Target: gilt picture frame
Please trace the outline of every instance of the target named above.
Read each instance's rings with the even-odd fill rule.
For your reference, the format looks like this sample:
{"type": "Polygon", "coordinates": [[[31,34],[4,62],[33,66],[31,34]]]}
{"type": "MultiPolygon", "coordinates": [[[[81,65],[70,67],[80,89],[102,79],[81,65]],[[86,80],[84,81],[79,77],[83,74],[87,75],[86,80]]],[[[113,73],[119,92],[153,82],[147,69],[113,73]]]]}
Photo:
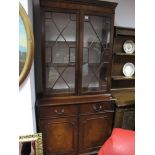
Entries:
{"type": "Polygon", "coordinates": [[[32,63],[34,55],[34,38],[31,24],[28,16],[26,12],[20,3],[19,4],[19,85],[21,85],[26,78],[30,70],[32,63]]]}
{"type": "Polygon", "coordinates": [[[43,155],[43,150],[42,137],[42,133],[35,133],[35,134],[20,136],[19,137],[19,155],[43,155]]]}

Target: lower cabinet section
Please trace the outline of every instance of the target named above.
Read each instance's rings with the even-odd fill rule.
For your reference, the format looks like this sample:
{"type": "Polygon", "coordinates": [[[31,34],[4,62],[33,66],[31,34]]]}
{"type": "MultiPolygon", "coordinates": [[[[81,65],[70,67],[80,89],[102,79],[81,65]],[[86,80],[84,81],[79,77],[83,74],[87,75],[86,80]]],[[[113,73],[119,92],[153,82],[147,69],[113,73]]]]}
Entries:
{"type": "Polygon", "coordinates": [[[122,108],[116,108],[115,117],[114,127],[118,128],[122,128],[131,130],[135,130],[135,108],[133,107],[126,107],[122,108]]]}
{"type": "Polygon", "coordinates": [[[71,105],[67,105],[51,106],[53,105],[45,106],[38,106],[37,110],[38,114],[38,126],[39,132],[43,133],[44,155],[95,155],[108,137],[110,136],[112,128],[113,112],[113,104],[109,101],[104,102],[90,103],[71,105]]]}

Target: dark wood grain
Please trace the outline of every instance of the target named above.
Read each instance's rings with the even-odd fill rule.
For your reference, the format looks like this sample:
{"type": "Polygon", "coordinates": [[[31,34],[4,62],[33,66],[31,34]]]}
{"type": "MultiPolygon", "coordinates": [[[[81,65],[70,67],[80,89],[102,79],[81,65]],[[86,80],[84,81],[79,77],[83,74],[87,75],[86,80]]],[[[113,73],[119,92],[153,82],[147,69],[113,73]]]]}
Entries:
{"type": "MultiPolygon", "coordinates": [[[[111,77],[112,57],[114,25],[114,16],[116,3],[93,0],[39,0],[34,0],[35,6],[34,7],[35,12],[34,16],[35,20],[35,34],[37,50],[37,54],[35,66],[36,70],[36,85],[37,93],[36,116],[38,131],[43,133],[44,155],[89,155],[97,154],[99,149],[106,139],[110,136],[112,128],[114,111],[113,97],[111,95],[110,89],[111,77]],[[85,87],[82,90],[82,76],[83,54],[84,30],[84,15],[104,17],[110,19],[110,38],[109,47],[105,51],[104,73],[99,76],[105,76],[106,80],[106,86],[102,89],[95,90],[95,88],[84,92],[85,87]],[[45,37],[45,20],[44,13],[46,12],[52,12],[74,14],[76,15],[76,54],[75,63],[64,65],[64,63],[54,64],[45,62],[46,50],[45,37]],[[59,90],[52,90],[46,87],[47,83],[46,78],[46,67],[50,66],[55,68],[60,67],[75,67],[75,90],[71,91],[59,90]]],[[[89,65],[93,67],[94,63],[89,65]]]]}
{"type": "Polygon", "coordinates": [[[117,99],[115,100],[116,108],[114,122],[114,127],[117,128],[122,128],[132,130],[136,129],[135,128],[135,107],[134,109],[135,105],[135,88],[131,89],[127,88],[129,89],[117,89],[112,91],[112,95],[117,99]]]}
{"type": "Polygon", "coordinates": [[[134,36],[130,37],[132,36],[119,36],[114,38],[114,42],[113,53],[118,53],[116,52],[120,53],[119,52],[125,53],[123,49],[123,45],[126,40],[130,40],[135,41],[135,40],[134,36]]]}
{"type": "MultiPolygon", "coordinates": [[[[92,0],[94,1],[90,0],[52,0],[53,2],[57,2],[61,3],[59,2],[69,3],[78,4],[93,5],[105,7],[105,6],[108,7],[115,8],[117,5],[117,3],[110,2],[97,0],[92,0]]],[[[49,0],[39,0],[42,1],[44,4],[45,2],[46,1],[51,1],[49,0]]]]}
{"type": "MultiPolygon", "coordinates": [[[[66,104],[59,98],[54,99],[50,104],[46,104],[46,100],[42,100],[37,107],[38,118],[38,132],[42,132],[43,135],[45,154],[57,154],[61,153],[67,155],[73,154],[77,155],[76,151],[78,150],[82,153],[86,153],[90,154],[97,151],[108,137],[109,137],[112,129],[112,125],[114,110],[114,105],[110,98],[111,97],[104,97],[98,96],[98,101],[96,95],[96,100],[91,96],[79,99],[79,104],[74,96],[72,100],[72,105],[68,105],[66,100],[66,104]],[[70,136],[68,144],[64,144],[64,140],[66,136],[70,136]],[[57,101],[58,102],[63,102],[58,106],[54,106],[59,103],[53,104],[57,101]],[[80,132],[79,132],[77,128],[80,128],[80,132]],[[79,147],[78,149],[77,141],[78,141],[79,147]],[[102,97],[102,102],[100,101],[102,97]],[[90,134],[85,134],[88,132],[90,134]]],[[[71,102],[70,98],[62,97],[71,102]]]]}
{"type": "Polygon", "coordinates": [[[61,105],[65,105],[80,104],[87,103],[91,103],[95,102],[93,103],[99,102],[108,101],[112,100],[111,94],[100,94],[96,95],[91,95],[75,96],[71,96],[67,97],[69,96],[61,97],[52,97],[46,98],[48,97],[42,98],[40,98],[39,101],[39,106],[46,106],[61,105]]]}
{"type": "Polygon", "coordinates": [[[35,79],[35,87],[36,93],[37,95],[41,93],[42,93],[43,89],[43,85],[42,80],[43,82],[42,71],[43,71],[42,68],[42,61],[41,57],[42,59],[41,52],[42,54],[41,50],[42,48],[41,44],[42,42],[41,36],[42,32],[41,29],[42,31],[41,13],[40,9],[41,11],[39,0],[33,0],[34,12],[33,10],[34,20],[34,34],[35,48],[34,63],[35,73],[35,77],[37,77],[37,79],[35,79]]]}
{"type": "Polygon", "coordinates": [[[50,118],[61,117],[76,116],[78,113],[78,109],[76,105],[67,105],[69,106],[63,105],[65,106],[46,106],[38,108],[38,112],[39,114],[38,116],[40,119],[47,118],[45,119],[50,118]]]}
{"type": "Polygon", "coordinates": [[[110,102],[95,102],[97,103],[89,104],[84,104],[80,105],[79,110],[80,115],[93,114],[99,113],[114,112],[114,105],[110,102]]]}
{"type": "Polygon", "coordinates": [[[115,102],[117,107],[121,107],[133,105],[135,104],[135,90],[134,88],[132,89],[119,89],[113,90],[111,91],[114,98],[116,98],[116,101],[115,102]]]}
{"type": "Polygon", "coordinates": [[[121,128],[131,130],[135,130],[135,110],[134,106],[129,106],[131,107],[116,108],[115,116],[114,127],[117,128],[121,128]]]}
{"type": "Polygon", "coordinates": [[[109,136],[110,136],[112,128],[112,122],[113,114],[111,113],[108,113],[104,114],[98,114],[81,116],[80,119],[80,125],[79,132],[81,136],[80,135],[79,142],[79,151],[81,154],[84,153],[91,153],[92,151],[99,150],[102,145],[109,136]]]}
{"type": "Polygon", "coordinates": [[[58,154],[69,155],[77,155],[77,135],[78,131],[77,124],[77,117],[69,117],[67,118],[57,118],[53,119],[41,120],[39,122],[39,128],[41,133],[42,131],[43,135],[44,153],[44,155],[54,155],[58,154]]]}
{"type": "Polygon", "coordinates": [[[119,76],[112,76],[112,79],[115,80],[135,80],[135,76],[129,77],[122,76],[118,75],[119,76]]]}
{"type": "Polygon", "coordinates": [[[123,77],[123,66],[127,63],[129,62],[135,64],[135,57],[129,57],[131,58],[124,56],[125,57],[121,56],[123,57],[114,57],[113,61],[112,72],[112,76],[121,76],[122,75],[123,77]]]}
{"type": "Polygon", "coordinates": [[[135,53],[131,54],[124,53],[120,52],[117,52],[113,54],[116,54],[114,55],[121,56],[135,56],[135,53]]]}
{"type": "Polygon", "coordinates": [[[58,8],[71,9],[75,8],[73,9],[94,11],[98,12],[107,13],[114,13],[115,8],[117,5],[117,3],[108,2],[95,0],[95,1],[90,0],[86,0],[82,1],[84,0],[79,1],[71,0],[51,0],[53,1],[47,0],[43,0],[41,1],[40,2],[42,7],[51,7],[58,8]]]}
{"type": "Polygon", "coordinates": [[[122,27],[117,27],[119,26],[115,27],[115,36],[133,36],[134,38],[135,34],[135,29],[134,28],[122,27]]]}

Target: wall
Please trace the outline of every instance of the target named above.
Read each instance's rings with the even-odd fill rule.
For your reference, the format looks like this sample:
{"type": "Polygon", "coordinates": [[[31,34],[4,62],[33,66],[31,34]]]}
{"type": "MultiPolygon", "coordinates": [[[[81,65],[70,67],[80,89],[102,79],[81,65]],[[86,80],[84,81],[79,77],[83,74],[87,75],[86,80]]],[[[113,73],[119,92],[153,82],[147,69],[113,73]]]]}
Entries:
{"type": "Polygon", "coordinates": [[[135,0],[105,0],[107,1],[119,3],[118,4],[116,8],[115,15],[115,26],[129,27],[134,28],[135,28],[135,0]]]}
{"type": "MultiPolygon", "coordinates": [[[[35,97],[34,72],[34,65],[33,63],[30,72],[28,76],[21,86],[20,85],[19,94],[19,101],[20,105],[18,108],[20,112],[20,118],[19,122],[20,126],[19,131],[19,135],[30,134],[36,132],[35,110],[34,105],[35,107],[35,97]]],[[[33,26],[33,9],[32,0],[20,0],[20,2],[25,9],[25,10],[28,14],[29,17],[32,24],[33,26]]]]}

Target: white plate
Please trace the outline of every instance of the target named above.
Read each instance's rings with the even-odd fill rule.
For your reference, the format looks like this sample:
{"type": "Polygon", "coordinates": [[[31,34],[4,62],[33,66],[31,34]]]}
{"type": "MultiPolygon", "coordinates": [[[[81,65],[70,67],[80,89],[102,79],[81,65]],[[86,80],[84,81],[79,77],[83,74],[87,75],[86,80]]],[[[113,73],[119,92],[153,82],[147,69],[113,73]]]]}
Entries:
{"type": "Polygon", "coordinates": [[[127,77],[132,77],[135,71],[135,68],[133,63],[126,63],[125,65],[124,63],[123,70],[123,74],[127,77]]]}
{"type": "Polygon", "coordinates": [[[135,43],[131,40],[126,40],[123,45],[123,50],[124,48],[125,53],[130,54],[132,54],[135,50],[135,43]]]}

